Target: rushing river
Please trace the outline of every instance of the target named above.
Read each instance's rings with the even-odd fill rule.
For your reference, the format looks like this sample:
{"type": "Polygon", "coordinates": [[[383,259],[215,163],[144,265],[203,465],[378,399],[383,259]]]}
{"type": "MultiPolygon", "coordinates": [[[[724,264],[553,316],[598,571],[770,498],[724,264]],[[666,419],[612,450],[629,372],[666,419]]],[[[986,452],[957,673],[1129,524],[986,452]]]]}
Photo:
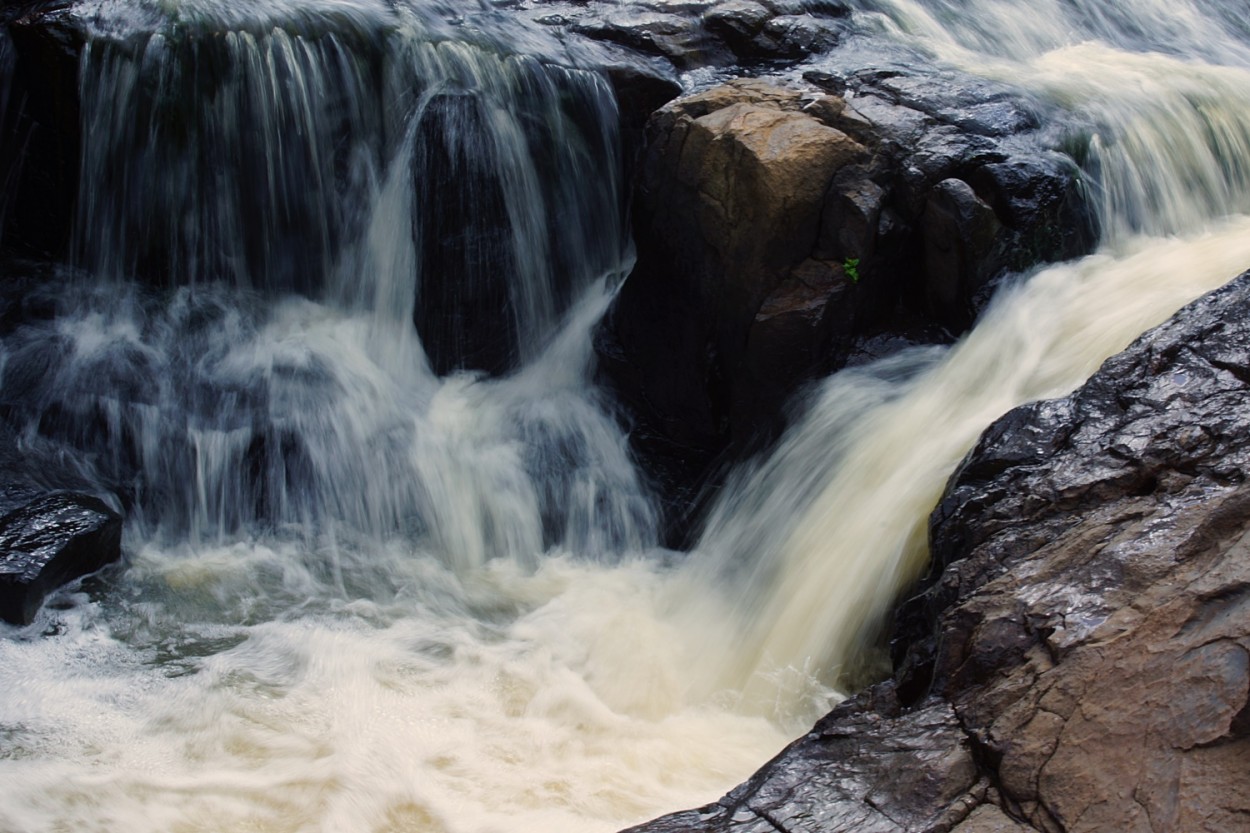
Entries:
{"type": "Polygon", "coordinates": [[[1079,135],[1106,239],[1097,255],[1037,272],[1000,293],[973,332],[953,348],[917,350],[827,379],[772,456],[739,473],[689,555],[658,548],[655,512],[604,395],[593,387],[592,331],[630,265],[614,101],[606,83],[571,56],[491,12],[461,26],[453,9],[356,0],[97,2],[78,6],[93,34],[80,65],[85,141],[72,264],[29,293],[44,314],[19,327],[0,344],[0,392],[29,457],[126,500],[126,566],[56,596],[29,628],[0,627],[0,832],[59,831],[606,831],[719,797],[829,707],[862,666],[891,601],[924,567],[926,518],[951,470],[990,421],[1019,402],[1068,392],[1144,329],[1250,266],[1250,25],[1235,0],[1016,1],[858,0],[855,27],[906,54],[1010,83],[1049,108],[1058,147],[1079,135]],[[473,315],[434,316],[460,303],[473,315]]]}

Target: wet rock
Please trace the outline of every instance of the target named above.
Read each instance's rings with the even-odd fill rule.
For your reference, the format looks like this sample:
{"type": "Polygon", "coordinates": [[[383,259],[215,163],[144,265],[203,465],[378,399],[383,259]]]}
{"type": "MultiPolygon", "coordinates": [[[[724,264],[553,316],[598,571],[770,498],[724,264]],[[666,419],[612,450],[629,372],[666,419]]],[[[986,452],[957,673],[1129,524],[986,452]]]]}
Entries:
{"type": "Polygon", "coordinates": [[[85,494],[69,493],[41,494],[35,490],[8,486],[0,497],[0,619],[22,626],[31,622],[47,594],[63,584],[93,572],[120,558],[121,518],[98,499],[85,494]]]}
{"type": "MultiPolygon", "coordinates": [[[[772,342],[814,346],[828,291],[847,280],[841,264],[813,260],[828,183],[839,170],[867,156],[866,149],[847,135],[803,113],[800,93],[757,82],[736,83],[678,101],[656,114],[649,127],[648,152],[642,164],[635,229],[640,262],[623,289],[599,348],[616,385],[629,391],[629,401],[648,404],[644,419],[659,442],[647,451],[660,458],[709,460],[732,437],[732,403],[750,401],[737,379],[750,339],[755,360],[777,365],[759,352],[772,342]],[[752,335],[758,315],[763,329],[752,335]],[[786,303],[798,304],[788,316],[786,303]]],[[[805,374],[804,360],[788,353],[782,361],[790,379],[805,374]]]]}
{"type": "Polygon", "coordinates": [[[0,24],[6,24],[18,21],[26,21],[40,15],[64,10],[72,4],[73,0],[9,0],[0,11],[0,24]]]}
{"type": "Polygon", "coordinates": [[[796,60],[806,56],[826,52],[837,45],[842,35],[842,28],[808,14],[780,15],[769,20],[752,42],[753,53],[761,58],[790,59],[796,60]]]}
{"type": "Polygon", "coordinates": [[[698,20],[685,15],[634,8],[625,8],[620,11],[585,17],[569,27],[573,32],[590,38],[620,45],[643,54],[664,57],[681,69],[709,65],[722,65],[728,62],[729,56],[705,30],[698,20]]]}
{"type": "Polygon", "coordinates": [[[838,0],[766,0],[765,5],[778,15],[783,16],[795,16],[808,15],[841,19],[848,18],[852,11],[849,5],[838,0]]]}
{"type": "Polygon", "coordinates": [[[635,5],[654,11],[676,14],[700,16],[711,8],[716,5],[716,0],[643,0],[635,5]]]}
{"type": "Polygon", "coordinates": [[[1019,407],[992,425],[952,479],[930,522],[933,567],[922,592],[900,610],[895,632],[898,651],[896,677],[848,700],[746,783],[713,805],[641,825],[634,831],[958,831],[964,833],[1137,830],[1244,831],[1250,807],[1250,569],[1250,427],[1250,272],[1200,300],[1105,363],[1083,388],[1066,398],[1019,407]]]}
{"type": "Polygon", "coordinates": [[[921,220],[924,243],[924,258],[928,303],[943,319],[969,325],[970,321],[959,321],[967,310],[966,301],[984,289],[993,275],[992,250],[1002,227],[992,207],[979,198],[970,185],[959,179],[951,178],[938,183],[930,192],[921,220]]]}
{"type": "Polygon", "coordinates": [[[1109,362],[1078,392],[1065,399],[1024,406],[993,425],[953,479],[931,522],[934,564],[945,569],[917,603],[936,638],[916,639],[904,663],[908,686],[946,696],[996,765],[1003,792],[1018,816],[1040,829],[1089,830],[1150,828],[1184,830],[1239,830],[1250,807],[1250,786],[1241,763],[1250,752],[1246,719],[1250,689],[1250,490],[1244,480],[1250,461],[1250,417],[1243,405],[1250,379],[1250,274],[1195,303],[1109,362]]]}
{"type": "MultiPolygon", "coordinates": [[[[959,333],[970,325],[1003,273],[1042,261],[1073,256],[1093,245],[1075,166],[1069,159],[994,130],[958,126],[992,107],[1013,113],[995,122],[1003,130],[1030,130],[1037,124],[1030,108],[1007,97],[1003,87],[969,81],[966,90],[948,78],[927,82],[891,68],[842,76],[816,73],[807,88],[740,80],[675,101],[658,111],[649,124],[634,210],[638,262],[613,307],[598,339],[604,377],[616,388],[635,422],[634,442],[662,485],[695,491],[721,459],[752,451],[778,429],[787,397],[807,379],[843,365],[864,337],[886,335],[895,322],[912,331],[959,333]]],[[[718,6],[722,25],[752,38],[765,7],[746,1],[718,6]]]]}
{"type": "Polygon", "coordinates": [[[781,66],[834,48],[849,29],[849,7],[829,0],[760,0],[645,0],[608,6],[593,3],[567,4],[568,12],[545,10],[533,19],[541,25],[563,27],[573,34],[622,46],[641,55],[662,57],[681,71],[711,68],[781,66]]]}
{"type": "Polygon", "coordinates": [[[749,49],[749,44],[762,31],[764,24],[774,16],[772,11],[764,6],[751,0],[726,0],[704,14],[703,21],[708,30],[722,38],[738,54],[749,49]]]}
{"type": "Polygon", "coordinates": [[[681,94],[681,86],[673,73],[662,68],[636,62],[621,61],[620,63],[604,63],[603,70],[615,94],[629,154],[641,149],[641,131],[651,114],[681,94]]]}
{"type": "Polygon", "coordinates": [[[962,816],[951,808],[958,798],[970,792],[985,794],[969,742],[949,706],[940,703],[905,713],[891,709],[888,703],[869,706],[865,700],[835,710],[749,780],[712,805],[631,828],[627,833],[716,833],[723,830],[744,833],[831,833],[835,831],[899,833],[903,831],[947,829],[962,816]]]}
{"type": "Polygon", "coordinates": [[[871,91],[895,103],[926,114],[940,123],[958,128],[965,133],[990,137],[1003,137],[1028,131],[1040,127],[1040,117],[1032,105],[1017,92],[984,80],[967,78],[940,71],[923,74],[868,71],[857,73],[860,91],[871,91]]]}

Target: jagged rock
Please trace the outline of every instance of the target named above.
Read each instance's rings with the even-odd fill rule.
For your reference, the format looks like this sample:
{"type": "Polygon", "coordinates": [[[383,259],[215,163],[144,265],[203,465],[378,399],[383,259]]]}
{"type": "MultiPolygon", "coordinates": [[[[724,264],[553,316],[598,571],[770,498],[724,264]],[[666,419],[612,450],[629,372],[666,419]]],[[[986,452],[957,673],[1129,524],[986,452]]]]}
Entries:
{"type": "Polygon", "coordinates": [[[5,24],[54,11],[62,10],[70,6],[73,0],[8,0],[0,11],[0,24],[5,24]]]}
{"type": "MultiPolygon", "coordinates": [[[[812,75],[819,87],[799,89],[758,81],[737,81],[672,102],[653,116],[637,186],[634,216],[638,259],[597,340],[605,379],[614,386],[637,424],[632,438],[663,487],[694,491],[721,455],[738,456],[777,429],[786,398],[806,379],[845,364],[864,340],[889,332],[963,331],[1003,273],[1038,262],[1072,256],[1092,246],[1073,162],[1001,133],[1033,129],[1038,122],[1028,107],[987,82],[923,81],[890,69],[843,77],[812,75]]],[[[764,6],[746,2],[720,5],[708,15],[752,38],[764,6]]]]}
{"type": "Polygon", "coordinates": [[[1244,762],[1250,754],[1250,485],[1250,415],[1243,406],[1250,383],[1250,273],[1194,304],[1107,363],[1079,392],[1065,399],[1024,406],[993,425],[953,479],[932,520],[934,564],[946,568],[912,608],[935,636],[916,639],[904,665],[904,686],[947,697],[997,767],[1004,796],[1035,828],[1074,831],[1149,828],[1193,831],[1243,829],[1250,802],[1244,762]]]}
{"type": "Polygon", "coordinates": [[[20,626],[31,622],[47,594],[63,584],[93,572],[120,558],[121,518],[98,499],[84,494],[58,492],[46,494],[20,487],[8,487],[0,497],[0,605],[0,619],[20,626]]]}
{"type": "Polygon", "coordinates": [[[1246,830],[1250,809],[1250,501],[1250,408],[1250,272],[1196,302],[1110,360],[1076,394],[1015,409],[991,426],[951,480],[931,520],[933,565],[926,589],[901,609],[895,633],[899,654],[895,677],[852,698],[719,803],[636,827],[634,833],[732,831],[859,833],[866,830],[977,833],[1246,830]]]}

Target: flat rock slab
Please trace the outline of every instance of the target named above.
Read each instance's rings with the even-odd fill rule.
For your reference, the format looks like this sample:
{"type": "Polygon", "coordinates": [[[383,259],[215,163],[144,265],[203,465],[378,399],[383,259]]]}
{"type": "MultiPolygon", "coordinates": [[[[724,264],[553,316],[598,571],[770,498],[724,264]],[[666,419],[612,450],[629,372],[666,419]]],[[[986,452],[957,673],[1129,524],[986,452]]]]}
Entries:
{"type": "Polygon", "coordinates": [[[0,619],[19,625],[30,624],[47,594],[61,585],[93,572],[120,558],[121,517],[96,497],[75,493],[39,494],[23,489],[9,490],[0,495],[0,508],[8,510],[0,520],[0,619]]]}

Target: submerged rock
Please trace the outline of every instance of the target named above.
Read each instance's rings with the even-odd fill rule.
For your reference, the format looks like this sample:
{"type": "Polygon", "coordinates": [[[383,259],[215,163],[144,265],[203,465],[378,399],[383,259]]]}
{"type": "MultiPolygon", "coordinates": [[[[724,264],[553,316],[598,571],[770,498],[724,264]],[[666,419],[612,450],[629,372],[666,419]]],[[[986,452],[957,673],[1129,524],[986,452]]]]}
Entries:
{"type": "Polygon", "coordinates": [[[1250,408],[1250,272],[1196,302],[1110,360],[1082,388],[1067,398],[1021,406],[992,425],[952,479],[931,520],[932,571],[922,592],[901,609],[896,627],[896,677],[848,700],[747,782],[715,804],[636,827],[634,833],[690,831],[854,831],[956,831],[966,833],[1135,830],[1242,831],[1250,806],[1250,522],[1250,408]]]}
{"type": "Polygon", "coordinates": [[[8,487],[0,497],[0,508],[4,513],[0,520],[0,619],[13,624],[23,625],[32,622],[45,597],[59,586],[96,571],[120,558],[121,517],[97,498],[84,494],[65,492],[46,494],[22,487],[8,487]]]}

